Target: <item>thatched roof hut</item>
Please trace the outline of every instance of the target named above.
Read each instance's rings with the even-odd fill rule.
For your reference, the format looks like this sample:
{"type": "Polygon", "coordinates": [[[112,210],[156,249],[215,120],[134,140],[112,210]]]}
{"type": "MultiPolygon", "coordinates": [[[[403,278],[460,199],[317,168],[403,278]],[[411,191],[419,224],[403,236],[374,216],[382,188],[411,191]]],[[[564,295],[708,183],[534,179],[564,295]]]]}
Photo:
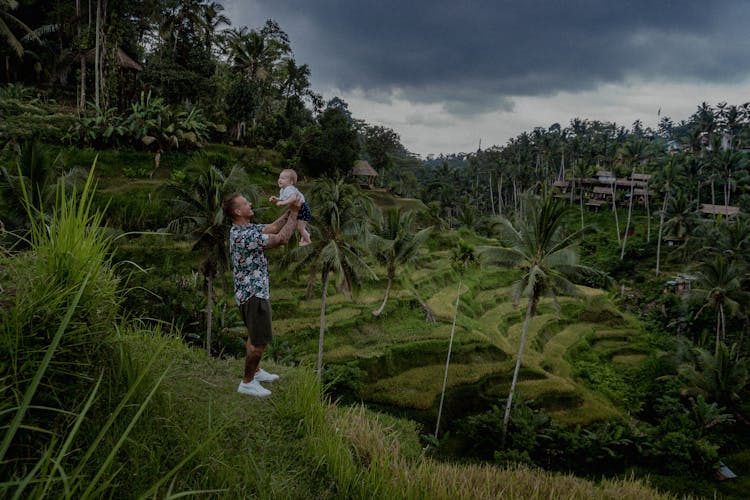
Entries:
{"type": "Polygon", "coordinates": [[[371,188],[373,186],[374,180],[378,175],[377,171],[370,165],[368,161],[364,160],[357,160],[354,165],[351,172],[353,176],[360,176],[367,177],[367,186],[371,188]]]}
{"type": "MultiPolygon", "coordinates": [[[[130,69],[139,72],[143,70],[142,66],[140,65],[129,56],[122,50],[122,49],[118,48],[116,53],[118,65],[121,69],[130,69]]],[[[93,62],[95,58],[95,49],[92,48],[84,54],[87,62],[93,62]]]]}
{"type": "Polygon", "coordinates": [[[720,215],[724,216],[728,218],[732,218],[740,213],[740,207],[736,206],[715,205],[711,204],[701,204],[700,211],[705,215],[720,215]]]}

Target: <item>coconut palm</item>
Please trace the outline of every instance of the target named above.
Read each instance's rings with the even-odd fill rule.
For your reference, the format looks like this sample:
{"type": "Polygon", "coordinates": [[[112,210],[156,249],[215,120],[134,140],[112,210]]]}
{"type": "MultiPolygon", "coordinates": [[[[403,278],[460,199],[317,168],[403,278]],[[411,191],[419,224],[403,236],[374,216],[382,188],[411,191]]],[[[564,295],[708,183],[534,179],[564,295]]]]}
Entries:
{"type": "Polygon", "coordinates": [[[622,261],[625,253],[631,219],[635,185],[632,181],[632,174],[635,174],[637,167],[649,157],[650,153],[646,141],[638,139],[634,139],[624,144],[619,154],[622,161],[631,168],[631,185],[628,209],[627,220],[624,234],[622,240],[622,244],[620,258],[622,261]]]}
{"type": "Polygon", "coordinates": [[[714,153],[711,158],[711,162],[715,169],[717,176],[723,181],[723,199],[725,207],[729,205],[734,186],[747,177],[747,170],[746,172],[747,161],[744,154],[730,149],[726,149],[714,153]]]}
{"type": "Polygon", "coordinates": [[[367,229],[369,216],[372,211],[372,202],[362,194],[356,186],[348,183],[343,178],[335,179],[323,178],[314,185],[311,192],[312,205],[315,210],[314,225],[310,225],[313,242],[309,245],[295,249],[287,255],[288,270],[293,273],[305,267],[310,267],[308,283],[308,297],[310,297],[318,271],[321,279],[321,305],[319,339],[317,365],[317,379],[321,381],[325,325],[326,304],[329,282],[332,275],[337,277],[337,289],[353,290],[360,282],[363,277],[370,277],[374,279],[375,275],[364,260],[367,246],[367,229]]]}
{"type": "Polygon", "coordinates": [[[170,183],[163,188],[163,193],[172,203],[176,216],[162,231],[190,238],[194,242],[191,249],[202,252],[203,258],[199,269],[206,281],[206,321],[207,325],[206,340],[206,353],[211,356],[211,337],[213,318],[213,283],[220,270],[227,269],[229,264],[226,231],[222,207],[224,197],[234,191],[241,191],[250,200],[257,199],[257,189],[249,184],[247,174],[241,166],[235,166],[227,176],[215,166],[203,164],[199,161],[187,169],[188,179],[187,183],[170,183]]]}
{"type": "Polygon", "coordinates": [[[750,217],[740,214],[735,221],[729,221],[723,218],[716,227],[714,232],[710,240],[706,246],[711,252],[718,253],[741,259],[750,253],[750,217]]]}
{"type": "Polygon", "coordinates": [[[656,267],[656,276],[659,275],[660,269],[661,247],[665,216],[669,202],[672,189],[681,177],[682,173],[679,160],[677,161],[678,156],[672,156],[657,178],[657,182],[662,183],[663,195],[663,202],[659,222],[657,244],[656,267]]]}
{"type": "Polygon", "coordinates": [[[483,256],[487,262],[505,265],[513,265],[523,270],[523,275],[511,288],[512,298],[516,301],[523,296],[528,298],[527,308],[517,355],[516,363],[506,406],[503,424],[503,431],[506,435],[513,398],[518,380],[529,324],[536,310],[539,300],[544,296],[556,296],[559,292],[577,296],[578,290],[570,279],[577,276],[597,273],[593,269],[579,264],[579,256],[576,245],[581,234],[581,230],[565,234],[564,221],[568,211],[568,206],[561,203],[550,194],[546,193],[541,198],[527,197],[525,217],[519,217],[514,221],[503,219],[504,234],[500,237],[506,246],[484,249],[483,256]]]}
{"type": "Polygon", "coordinates": [[[25,35],[40,41],[34,31],[10,13],[18,7],[18,0],[0,0],[0,37],[4,38],[17,57],[21,58],[25,52],[22,44],[12,31],[11,26],[15,26],[20,28],[27,34],[25,35]]]}
{"type": "Polygon", "coordinates": [[[437,417],[435,433],[435,439],[438,439],[439,428],[447,383],[448,373],[452,349],[461,291],[463,275],[467,268],[476,262],[476,255],[473,247],[462,240],[460,240],[457,246],[452,249],[451,258],[451,265],[457,272],[459,277],[454,314],[451,330],[443,382],[437,417]]]}
{"type": "Polygon", "coordinates": [[[733,260],[720,254],[701,264],[698,276],[698,285],[692,295],[700,297],[704,303],[695,314],[697,318],[706,308],[712,308],[716,310],[715,347],[718,356],[720,343],[726,339],[726,315],[735,316],[741,312],[741,305],[746,297],[746,293],[742,291],[741,280],[742,274],[739,265],[733,260]]]}
{"type": "Polygon", "coordinates": [[[736,410],[742,400],[740,395],[750,382],[750,359],[739,356],[737,345],[728,348],[723,342],[718,345],[714,354],[707,350],[696,347],[691,350],[692,357],[679,365],[677,369],[677,377],[683,385],[683,392],[687,395],[702,396],[706,399],[736,410]]]}
{"type": "Polygon", "coordinates": [[[393,283],[396,278],[399,267],[407,265],[415,258],[419,250],[429,236],[430,228],[423,229],[415,233],[415,214],[411,211],[403,212],[397,208],[389,208],[382,216],[377,218],[373,228],[372,243],[373,252],[378,261],[385,267],[387,280],[386,292],[382,303],[378,309],[373,311],[373,315],[378,316],[382,313],[389,298],[393,283]]]}
{"type": "Polygon", "coordinates": [[[666,213],[663,227],[664,237],[671,241],[679,243],[680,250],[684,252],[689,246],[690,241],[689,236],[695,227],[699,224],[700,220],[695,208],[695,203],[690,201],[686,193],[681,190],[677,190],[670,197],[666,207],[666,213]]]}

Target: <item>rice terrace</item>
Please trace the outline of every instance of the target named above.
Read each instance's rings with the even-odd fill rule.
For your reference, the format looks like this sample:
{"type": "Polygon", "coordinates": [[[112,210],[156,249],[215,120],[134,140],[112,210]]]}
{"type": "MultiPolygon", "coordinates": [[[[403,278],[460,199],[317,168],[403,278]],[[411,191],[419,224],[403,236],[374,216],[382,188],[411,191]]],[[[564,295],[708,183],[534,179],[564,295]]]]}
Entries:
{"type": "Polygon", "coordinates": [[[313,87],[314,68],[295,59],[293,32],[271,18],[249,26],[232,25],[235,4],[201,0],[60,2],[0,2],[0,271],[0,426],[0,498],[625,498],[746,498],[750,482],[750,103],[696,102],[687,116],[660,116],[653,126],[569,116],[568,123],[539,124],[499,144],[454,153],[416,154],[398,129],[360,117],[356,92],[351,103],[313,87]],[[273,339],[257,353],[255,316],[237,306],[242,286],[236,228],[258,230],[258,255],[267,256],[273,339]],[[311,211],[309,245],[297,223],[298,208],[281,204],[285,182],[299,189],[311,211]]]}

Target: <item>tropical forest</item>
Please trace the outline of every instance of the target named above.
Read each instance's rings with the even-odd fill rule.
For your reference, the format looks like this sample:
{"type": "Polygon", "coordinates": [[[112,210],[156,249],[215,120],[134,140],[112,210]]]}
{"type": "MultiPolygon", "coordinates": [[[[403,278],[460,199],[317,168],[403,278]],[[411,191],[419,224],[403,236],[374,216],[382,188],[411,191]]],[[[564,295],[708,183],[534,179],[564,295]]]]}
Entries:
{"type": "Polygon", "coordinates": [[[750,103],[696,102],[691,116],[660,117],[655,130],[639,121],[626,125],[571,116],[568,123],[541,124],[503,143],[467,152],[421,156],[405,148],[398,131],[360,118],[343,98],[326,99],[309,83],[314,68],[295,58],[294,41],[277,21],[261,19],[253,26],[233,26],[219,3],[205,0],[0,1],[0,498],[614,498],[618,499],[747,498],[750,483],[750,103]],[[291,167],[312,210],[310,245],[299,246],[296,232],[288,244],[268,251],[274,338],[263,355],[262,367],[281,376],[266,399],[239,394],[248,334],[235,299],[228,237],[231,223],[221,210],[225,196],[239,192],[253,204],[255,223],[271,223],[285,211],[268,199],[278,194],[277,177],[291,167]]]}

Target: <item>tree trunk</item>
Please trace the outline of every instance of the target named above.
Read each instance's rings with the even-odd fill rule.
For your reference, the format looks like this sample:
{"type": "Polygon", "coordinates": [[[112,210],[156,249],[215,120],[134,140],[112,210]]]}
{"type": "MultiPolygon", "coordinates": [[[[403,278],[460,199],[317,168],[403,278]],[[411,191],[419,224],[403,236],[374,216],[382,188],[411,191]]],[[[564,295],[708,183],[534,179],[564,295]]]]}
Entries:
{"type": "Polygon", "coordinates": [[[488,184],[490,196],[492,212],[493,216],[495,215],[495,211],[494,198],[493,188],[491,180],[492,180],[492,176],[490,172],[490,181],[488,184]]]}
{"type": "Polygon", "coordinates": [[[584,194],[583,183],[581,182],[579,186],[579,208],[581,223],[581,230],[583,230],[585,226],[584,223],[584,206],[583,202],[584,198],[584,194]]]}
{"type": "Polygon", "coordinates": [[[81,75],[80,104],[80,110],[82,113],[85,109],[86,103],[86,69],[85,50],[81,57],[81,75]]]}
{"type": "Polygon", "coordinates": [[[314,287],[315,281],[315,277],[317,273],[317,268],[313,265],[310,270],[308,278],[308,282],[306,290],[306,300],[311,300],[313,296],[314,287]]]}
{"type": "MultiPolygon", "coordinates": [[[[700,196],[702,187],[702,183],[700,182],[698,182],[697,197],[697,201],[696,203],[698,208],[700,208],[701,203],[700,202],[700,196]]],[[[691,202],[692,200],[692,195],[691,197],[691,202]]]]}
{"type": "Polygon", "coordinates": [[[711,193],[712,205],[716,205],[715,194],[715,187],[713,179],[711,181],[711,193]]]}
{"type": "Polygon", "coordinates": [[[100,105],[100,32],[100,22],[101,0],[97,0],[95,32],[95,58],[94,62],[95,80],[95,103],[98,108],[100,105]]]}
{"type": "Polygon", "coordinates": [[[325,318],[326,306],[327,288],[329,276],[329,270],[324,270],[322,274],[321,310],[320,317],[319,343],[318,347],[317,370],[317,381],[320,383],[322,379],[322,364],[325,328],[325,318]]]}
{"type": "Polygon", "coordinates": [[[206,343],[206,352],[208,357],[211,357],[211,340],[213,313],[213,299],[212,294],[213,282],[213,278],[209,276],[206,277],[207,289],[207,297],[206,312],[207,320],[206,343]]]}
{"type": "Polygon", "coordinates": [[[612,194],[612,205],[614,216],[616,227],[616,231],[618,239],[618,244],[621,244],[621,239],[619,229],[619,222],[617,210],[616,197],[616,189],[615,184],[612,184],[611,190],[612,194]]]}
{"type": "Polygon", "coordinates": [[[656,263],[656,276],[659,276],[660,268],[660,258],[662,238],[663,226],[665,214],[668,202],[669,194],[669,188],[665,193],[659,224],[657,244],[656,263]]]}
{"type": "Polygon", "coordinates": [[[529,325],[533,312],[535,303],[537,299],[533,295],[529,300],[527,307],[526,315],[522,329],[522,335],[520,340],[517,358],[506,407],[503,422],[503,433],[501,445],[504,449],[506,440],[512,402],[516,387],[522,362],[522,357],[529,325]]]}
{"type": "Polygon", "coordinates": [[[380,315],[383,311],[389,298],[390,293],[394,277],[390,271],[388,274],[387,288],[386,289],[385,296],[382,303],[379,308],[371,313],[376,317],[380,315]]]}
{"type": "Polygon", "coordinates": [[[721,340],[725,340],[725,319],[724,315],[723,304],[719,303],[717,314],[716,339],[715,354],[718,358],[719,346],[721,340]]]}
{"type": "Polygon", "coordinates": [[[647,242],[650,242],[651,230],[650,206],[649,193],[649,189],[647,184],[646,187],[646,192],[644,196],[644,201],[646,206],[647,216],[647,242]]]}
{"type": "Polygon", "coordinates": [[[626,226],[625,231],[623,238],[620,259],[623,260],[627,242],[628,236],[629,227],[631,219],[632,210],[634,193],[634,184],[631,184],[631,188],[626,226]]]}
{"type": "Polygon", "coordinates": [[[729,206],[731,191],[731,178],[728,178],[726,183],[724,187],[724,193],[725,207],[729,206]]]}
{"type": "Polygon", "coordinates": [[[454,316],[452,324],[448,351],[444,373],[444,377],[439,405],[439,409],[436,423],[435,436],[436,440],[438,437],[439,427],[441,418],[444,399],[447,383],[447,379],[453,341],[460,297],[460,292],[462,284],[462,277],[460,277],[457,291],[457,295],[454,312],[454,316]]]}
{"type": "Polygon", "coordinates": [[[497,188],[498,190],[498,215],[502,215],[503,202],[502,197],[502,182],[503,178],[501,173],[501,175],[499,175],[497,188]]]}

